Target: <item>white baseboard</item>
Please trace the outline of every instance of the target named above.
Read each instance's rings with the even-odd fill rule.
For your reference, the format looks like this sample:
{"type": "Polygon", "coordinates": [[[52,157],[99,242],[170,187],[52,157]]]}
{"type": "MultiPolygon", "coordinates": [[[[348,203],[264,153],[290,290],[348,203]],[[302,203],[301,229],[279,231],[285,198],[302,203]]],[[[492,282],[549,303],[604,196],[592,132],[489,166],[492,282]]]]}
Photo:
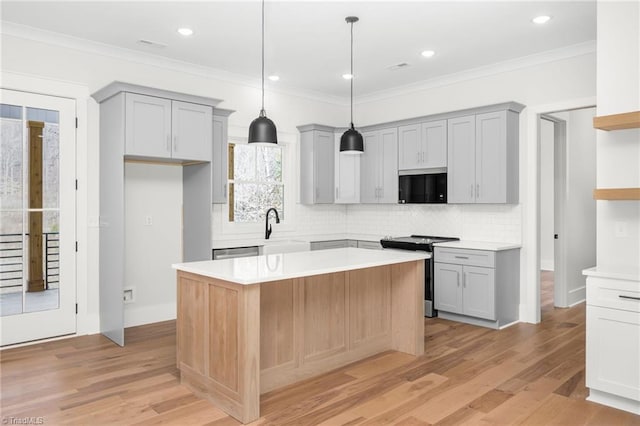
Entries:
{"type": "Polygon", "coordinates": [[[586,399],[590,401],[635,414],[640,415],[640,401],[639,401],[617,396],[609,393],[600,391],[593,389],[589,389],[589,395],[586,399]]]}
{"type": "Polygon", "coordinates": [[[125,328],[158,322],[176,319],[176,303],[168,303],[170,304],[153,305],[151,306],[133,307],[129,305],[125,307],[124,318],[124,324],[125,328]]]}
{"type": "Polygon", "coordinates": [[[554,260],[550,259],[540,259],[540,266],[541,270],[548,271],[554,271],[554,260]]]}

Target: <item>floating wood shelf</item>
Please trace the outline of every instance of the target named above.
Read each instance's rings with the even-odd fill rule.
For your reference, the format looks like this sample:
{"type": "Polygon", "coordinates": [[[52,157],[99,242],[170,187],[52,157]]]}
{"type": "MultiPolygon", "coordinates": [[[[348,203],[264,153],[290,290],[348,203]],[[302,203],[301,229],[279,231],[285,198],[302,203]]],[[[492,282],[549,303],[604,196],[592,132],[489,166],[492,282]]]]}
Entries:
{"type": "Polygon", "coordinates": [[[605,189],[593,189],[593,198],[596,200],[640,200],[640,188],[609,188],[605,189]]]}
{"type": "Polygon", "coordinates": [[[593,127],[597,129],[608,131],[613,130],[620,130],[625,129],[640,128],[640,111],[602,116],[597,116],[593,118],[593,127]]]}

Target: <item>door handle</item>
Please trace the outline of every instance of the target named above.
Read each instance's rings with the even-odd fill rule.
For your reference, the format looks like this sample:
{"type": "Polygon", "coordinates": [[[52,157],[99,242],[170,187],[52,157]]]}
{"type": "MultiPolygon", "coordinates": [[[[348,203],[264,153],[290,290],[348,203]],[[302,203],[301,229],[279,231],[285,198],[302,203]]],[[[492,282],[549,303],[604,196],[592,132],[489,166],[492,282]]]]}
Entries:
{"type": "Polygon", "coordinates": [[[556,241],[559,237],[558,236],[558,234],[554,234],[554,238],[556,241]]]}
{"type": "Polygon", "coordinates": [[[424,152],[422,152],[421,155],[421,162],[425,163],[423,162],[425,161],[424,159],[424,155],[425,157],[424,152]]]}
{"type": "Polygon", "coordinates": [[[178,150],[178,140],[177,135],[174,135],[173,141],[174,140],[173,146],[173,150],[177,152],[178,150]]]}
{"type": "Polygon", "coordinates": [[[466,272],[463,272],[462,277],[463,284],[463,288],[466,288],[466,272]]]}
{"type": "Polygon", "coordinates": [[[476,184],[476,197],[479,198],[479,184],[476,184]]]}

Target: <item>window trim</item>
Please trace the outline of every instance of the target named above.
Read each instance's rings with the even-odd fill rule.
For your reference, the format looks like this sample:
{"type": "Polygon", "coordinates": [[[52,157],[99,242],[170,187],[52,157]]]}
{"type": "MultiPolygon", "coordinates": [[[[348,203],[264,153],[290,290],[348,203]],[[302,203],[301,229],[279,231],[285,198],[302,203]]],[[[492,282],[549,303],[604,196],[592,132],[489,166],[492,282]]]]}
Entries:
{"type": "MultiPolygon", "coordinates": [[[[296,195],[298,190],[294,177],[297,173],[296,158],[297,150],[295,142],[280,138],[278,145],[283,148],[283,160],[282,180],[284,187],[284,217],[278,225],[272,220],[274,232],[272,236],[277,238],[281,233],[291,232],[296,230],[295,226],[296,220],[295,214],[296,210],[295,205],[297,201],[296,195]]],[[[260,221],[252,223],[246,222],[230,222],[228,217],[229,205],[232,196],[228,196],[225,204],[220,204],[214,205],[214,210],[221,209],[216,215],[219,221],[213,235],[228,237],[234,240],[237,235],[244,235],[255,234],[260,237],[249,237],[263,239],[264,235],[264,222],[260,221]]],[[[247,144],[247,138],[229,135],[228,139],[228,143],[239,144],[247,144]]],[[[227,175],[227,183],[229,186],[229,175],[227,175]]],[[[229,168],[234,164],[228,163],[229,168]]],[[[231,194],[230,187],[228,193],[231,194]]]]}

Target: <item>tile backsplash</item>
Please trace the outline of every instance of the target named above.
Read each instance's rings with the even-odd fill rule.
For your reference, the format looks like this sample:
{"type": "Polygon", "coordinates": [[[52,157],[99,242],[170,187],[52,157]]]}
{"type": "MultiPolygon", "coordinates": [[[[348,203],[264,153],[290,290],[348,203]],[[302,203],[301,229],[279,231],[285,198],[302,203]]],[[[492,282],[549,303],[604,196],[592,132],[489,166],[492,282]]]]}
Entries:
{"type": "MultiPolygon", "coordinates": [[[[381,205],[368,204],[358,205],[307,205],[295,204],[287,226],[278,230],[279,236],[338,234],[358,234],[403,236],[414,234],[457,237],[468,240],[521,243],[521,205],[446,205],[430,204],[396,205],[389,204],[381,205]]],[[[222,223],[226,217],[226,208],[214,204],[213,215],[213,238],[225,240],[244,238],[262,238],[264,224],[256,227],[256,231],[236,233],[222,223]]]]}
{"type": "Polygon", "coordinates": [[[521,243],[521,210],[520,205],[437,205],[417,204],[415,205],[348,205],[347,210],[347,233],[371,233],[395,236],[404,236],[412,234],[443,236],[453,236],[469,240],[521,243]]]}

